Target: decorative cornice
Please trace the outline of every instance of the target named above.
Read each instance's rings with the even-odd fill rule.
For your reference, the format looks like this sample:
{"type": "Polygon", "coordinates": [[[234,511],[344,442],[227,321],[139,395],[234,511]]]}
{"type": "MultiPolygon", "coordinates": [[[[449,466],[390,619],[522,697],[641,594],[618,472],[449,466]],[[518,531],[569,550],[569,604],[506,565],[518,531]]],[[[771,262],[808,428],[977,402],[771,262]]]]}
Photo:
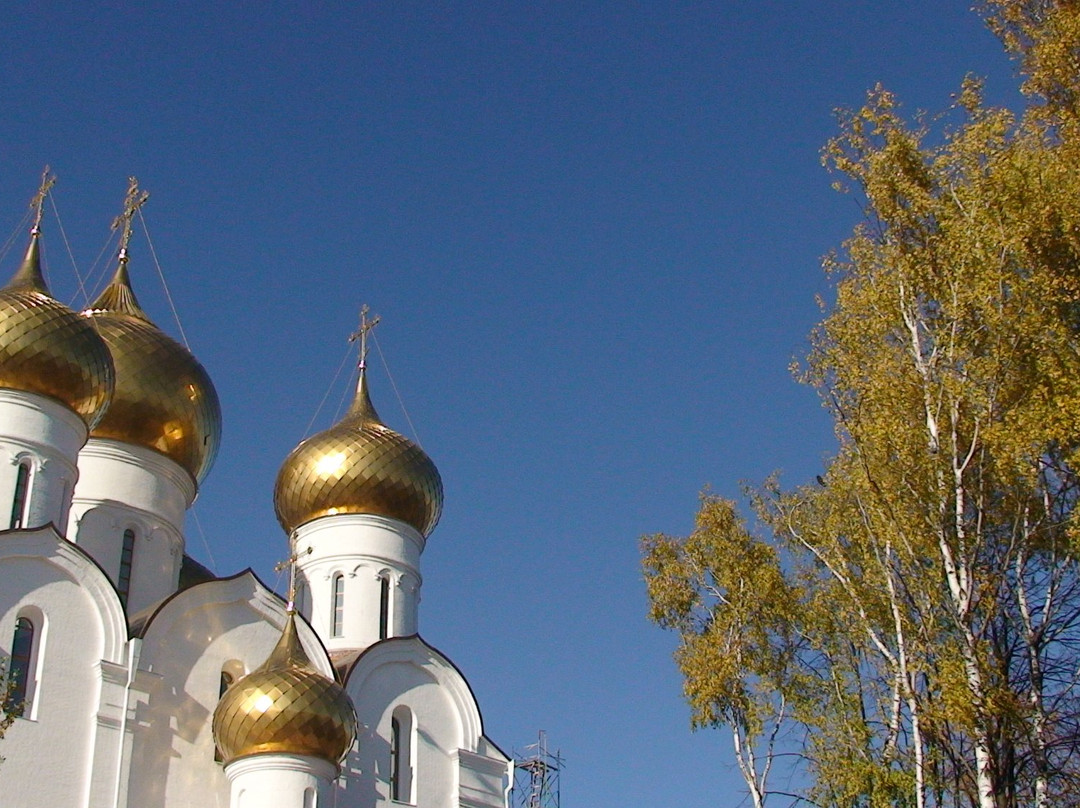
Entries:
{"type": "Polygon", "coordinates": [[[231,781],[248,774],[278,771],[291,771],[309,774],[327,782],[335,778],[338,773],[337,767],[327,761],[317,757],[275,753],[266,753],[237,758],[224,766],[225,773],[231,781]]]}
{"type": "Polygon", "coordinates": [[[86,441],[89,433],[86,424],[81,417],[66,406],[51,398],[36,393],[0,387],[0,406],[4,405],[21,407],[34,413],[44,421],[62,425],[71,435],[76,446],[82,446],[86,441]]]}
{"type": "Polygon", "coordinates": [[[400,536],[416,547],[419,553],[423,552],[426,542],[422,534],[410,525],[399,520],[373,514],[340,514],[319,518],[302,524],[293,531],[292,540],[293,545],[310,538],[319,533],[332,531],[336,532],[348,527],[375,527],[400,536]]]}
{"type": "Polygon", "coordinates": [[[63,479],[67,479],[77,473],[77,464],[54,447],[47,444],[31,442],[10,436],[0,436],[0,446],[4,447],[4,456],[12,465],[16,465],[25,458],[30,458],[33,462],[36,470],[42,470],[48,465],[59,465],[70,474],[63,479]]]}

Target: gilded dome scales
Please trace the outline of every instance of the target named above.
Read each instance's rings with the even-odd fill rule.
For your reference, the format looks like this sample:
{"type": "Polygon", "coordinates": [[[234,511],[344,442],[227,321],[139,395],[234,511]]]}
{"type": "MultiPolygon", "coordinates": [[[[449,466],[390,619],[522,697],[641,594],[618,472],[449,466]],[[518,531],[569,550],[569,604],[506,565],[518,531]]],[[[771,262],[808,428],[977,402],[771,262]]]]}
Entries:
{"type": "Polygon", "coordinates": [[[207,373],[190,352],[159,329],[143,311],[131,286],[128,270],[128,252],[132,219],[150,195],[139,191],[136,181],[131,178],[123,214],[114,221],[114,229],[123,228],[116,272],[105,290],[83,313],[91,321],[110,349],[116,369],[117,382],[112,404],[92,433],[93,437],[114,439],[146,447],[171,458],[201,483],[215,457],[220,440],[221,426],[220,404],[214,387],[207,373]]]}
{"type": "Polygon", "coordinates": [[[24,260],[11,280],[0,292],[0,387],[42,394],[58,400],[77,413],[91,429],[98,423],[110,401],[114,387],[113,363],[100,337],[74,312],[51,296],[41,271],[40,260],[40,225],[44,200],[55,180],[46,166],[40,189],[30,204],[35,213],[30,242],[24,260]]]}
{"type": "Polygon", "coordinates": [[[429,456],[417,445],[382,422],[370,399],[366,375],[367,336],[380,319],[367,320],[367,306],[362,309],[360,329],[349,338],[351,342],[360,341],[359,377],[353,402],[345,416],[334,426],[301,442],[286,459],[278,474],[274,497],[275,509],[282,526],[290,533],[301,525],[318,518],[343,514],[370,514],[390,517],[410,525],[426,537],[434,527],[441,515],[443,492],[440,474],[429,456]]]}

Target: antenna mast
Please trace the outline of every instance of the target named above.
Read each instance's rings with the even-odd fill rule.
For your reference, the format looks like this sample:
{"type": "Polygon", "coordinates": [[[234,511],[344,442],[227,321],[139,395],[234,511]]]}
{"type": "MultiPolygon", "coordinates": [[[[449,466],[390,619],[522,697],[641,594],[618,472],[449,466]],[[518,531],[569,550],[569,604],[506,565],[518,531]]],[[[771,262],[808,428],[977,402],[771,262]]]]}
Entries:
{"type": "Polygon", "coordinates": [[[520,757],[515,753],[515,775],[513,808],[560,808],[560,772],[564,762],[558,750],[551,754],[548,749],[546,731],[540,730],[537,743],[525,747],[520,757]]]}

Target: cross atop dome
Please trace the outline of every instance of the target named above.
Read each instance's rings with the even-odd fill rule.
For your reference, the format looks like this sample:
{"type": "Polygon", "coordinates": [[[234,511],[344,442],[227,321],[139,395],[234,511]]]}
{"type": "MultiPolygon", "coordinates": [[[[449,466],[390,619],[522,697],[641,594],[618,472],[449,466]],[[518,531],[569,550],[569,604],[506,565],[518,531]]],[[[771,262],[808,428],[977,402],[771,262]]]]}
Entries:
{"type": "Polygon", "coordinates": [[[43,170],[41,183],[39,189],[30,202],[30,207],[34,212],[34,223],[31,231],[32,235],[37,235],[40,231],[40,225],[43,214],[44,201],[56,181],[56,176],[51,173],[50,167],[46,165],[43,170]]]}
{"type": "Polygon", "coordinates": [[[370,321],[366,318],[370,310],[368,304],[363,304],[360,313],[360,326],[357,331],[349,336],[349,343],[360,341],[359,358],[358,367],[363,371],[366,367],[366,358],[368,349],[367,344],[367,335],[371,331],[381,322],[381,316],[375,315],[370,321]]]}
{"type": "Polygon", "coordinates": [[[124,263],[127,259],[127,251],[132,232],[132,221],[134,217],[149,198],[150,194],[144,190],[140,191],[136,177],[132,176],[129,180],[128,190],[125,199],[123,212],[115,218],[111,226],[112,230],[122,229],[119,253],[119,260],[124,263]]]}
{"type": "Polygon", "coordinates": [[[33,212],[33,225],[30,231],[30,242],[22,264],[8,285],[29,288],[50,295],[41,270],[39,241],[41,233],[41,223],[45,199],[57,179],[51,173],[50,168],[47,164],[43,170],[40,187],[31,200],[29,206],[33,212]]]}

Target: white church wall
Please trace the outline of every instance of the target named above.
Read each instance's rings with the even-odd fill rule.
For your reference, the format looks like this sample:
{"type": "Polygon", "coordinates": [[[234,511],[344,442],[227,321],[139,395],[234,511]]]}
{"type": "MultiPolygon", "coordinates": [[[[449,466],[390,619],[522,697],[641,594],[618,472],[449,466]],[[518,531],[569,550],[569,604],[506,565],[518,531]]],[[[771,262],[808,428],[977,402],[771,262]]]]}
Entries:
{"type": "Polygon", "coordinates": [[[458,768],[459,792],[458,796],[460,808],[503,808],[506,803],[506,795],[513,773],[510,764],[503,758],[489,756],[465,750],[457,750],[454,754],[458,768]]]}
{"type": "Polygon", "coordinates": [[[342,808],[367,808],[390,801],[390,742],[395,711],[406,707],[412,716],[411,796],[405,802],[427,808],[458,808],[463,794],[477,806],[503,806],[508,762],[504,756],[492,757],[488,742],[483,738],[479,712],[467,682],[448,660],[417,637],[393,639],[373,646],[358,659],[345,684],[356,708],[360,729],[359,747],[346,759],[346,770],[352,782],[339,786],[338,804],[342,808]]]}
{"type": "Polygon", "coordinates": [[[17,719],[3,740],[2,751],[6,760],[0,768],[0,790],[4,803],[25,808],[105,806],[117,754],[96,756],[96,747],[117,749],[119,738],[109,707],[101,708],[104,673],[123,663],[126,646],[126,629],[117,597],[99,569],[88,558],[49,529],[5,535],[0,543],[0,579],[9,583],[0,588],[0,650],[8,657],[17,618],[26,616],[34,625],[34,651],[27,717],[17,719]],[[63,766],[51,765],[58,753],[63,755],[63,766]]]}
{"type": "Polygon", "coordinates": [[[329,650],[363,649],[380,640],[380,608],[382,579],[388,580],[390,600],[387,636],[408,636],[418,631],[418,608],[422,578],[418,569],[425,541],[418,531],[402,522],[377,515],[345,514],[316,519],[296,529],[293,544],[299,576],[305,591],[302,601],[303,614],[317,630],[329,650]],[[342,575],[343,605],[340,624],[335,623],[335,576],[342,575]]]}
{"type": "Polygon", "coordinates": [[[136,613],[166,597],[176,590],[184,547],[183,526],[186,510],[195,497],[196,487],[189,473],[165,456],[146,448],[107,439],[91,438],[79,454],[78,463],[80,474],[73,496],[68,536],[99,562],[115,583],[118,579],[125,530],[133,530],[134,544],[127,601],[129,613],[136,613]]]}
{"type": "Polygon", "coordinates": [[[78,464],[82,475],[75,491],[75,498],[101,502],[122,502],[137,510],[154,513],[161,519],[178,527],[182,526],[186,511],[195,498],[196,488],[191,475],[166,456],[143,447],[104,438],[91,438],[78,454],[78,464]]]}
{"type": "Polygon", "coordinates": [[[85,501],[73,508],[70,534],[79,546],[96,560],[118,587],[125,532],[131,530],[132,550],[126,607],[128,614],[136,614],[169,596],[176,590],[183,557],[184,540],[177,530],[151,513],[138,511],[116,503],[106,503],[84,510],[85,501]]]}
{"type": "Polygon", "coordinates": [[[4,434],[0,438],[0,530],[12,527],[12,510],[19,464],[26,461],[30,466],[28,497],[19,527],[40,527],[52,522],[60,531],[65,529],[71,492],[79,475],[74,461],[87,436],[86,426],[79,416],[58,402],[43,396],[15,390],[0,389],[0,423],[4,424],[4,434]]]}
{"type": "Polygon", "coordinates": [[[231,808],[321,808],[329,804],[320,799],[320,791],[336,774],[336,768],[329,762],[314,757],[282,754],[267,754],[247,757],[231,762],[225,769],[231,785],[231,808]]]}
{"type": "Polygon", "coordinates": [[[95,739],[91,769],[91,784],[88,804],[93,808],[110,808],[127,805],[127,780],[130,769],[135,714],[138,703],[145,703],[146,681],[138,676],[137,663],[141,642],[137,639],[129,641],[127,661],[122,665],[104,661],[100,662],[99,677],[102,685],[96,719],[98,732],[95,739]]]}
{"type": "Polygon", "coordinates": [[[349,756],[346,763],[347,770],[358,786],[357,793],[338,800],[340,807],[362,808],[390,802],[390,752],[391,722],[395,708],[403,706],[411,712],[413,718],[411,759],[404,764],[409,768],[410,792],[401,802],[433,808],[449,808],[454,805],[456,776],[453,755],[460,745],[462,736],[461,721],[453,705],[431,674],[415,664],[407,662],[392,662],[370,675],[361,689],[347,688],[356,708],[360,729],[358,750],[349,756]]]}
{"type": "MultiPolygon", "coordinates": [[[[129,804],[141,808],[229,808],[230,785],[220,762],[215,762],[211,718],[220,695],[223,667],[238,678],[262,664],[278,640],[285,621],[284,604],[248,572],[234,578],[202,584],[179,594],[164,604],[145,629],[140,667],[155,676],[155,685],[138,714],[137,742],[133,757],[129,804]]],[[[314,665],[328,676],[333,671],[325,652],[311,628],[302,622],[297,623],[300,638],[314,665]]]]}

